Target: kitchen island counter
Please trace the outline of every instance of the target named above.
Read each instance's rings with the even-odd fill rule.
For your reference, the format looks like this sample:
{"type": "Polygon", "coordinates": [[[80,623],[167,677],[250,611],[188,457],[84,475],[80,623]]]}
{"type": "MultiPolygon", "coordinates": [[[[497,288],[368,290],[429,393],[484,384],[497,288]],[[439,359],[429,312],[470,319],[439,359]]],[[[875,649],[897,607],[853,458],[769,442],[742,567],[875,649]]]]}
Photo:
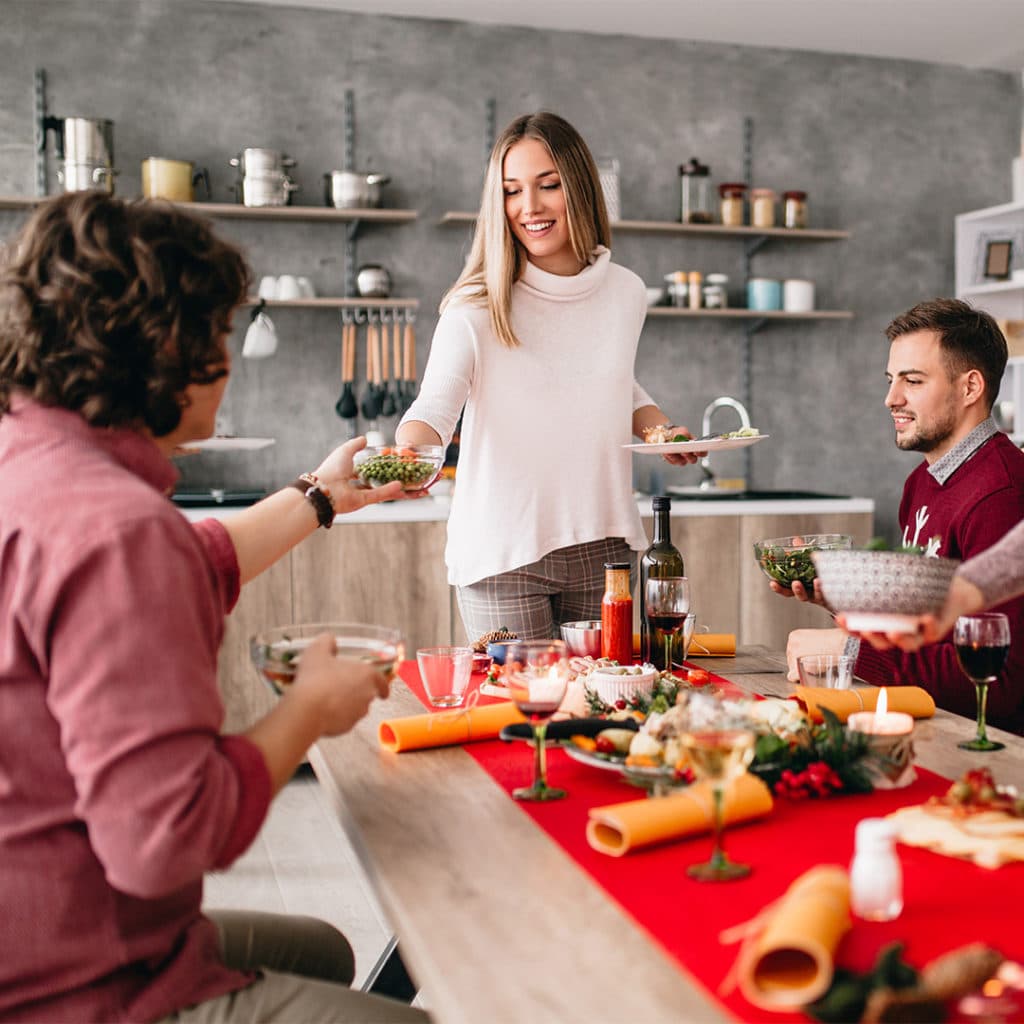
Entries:
{"type": "MultiPolygon", "coordinates": [[[[801,514],[874,513],[873,499],[855,497],[796,499],[777,498],[746,500],[672,497],[672,516],[689,517],[752,515],[756,516],[801,514]]],[[[350,524],[428,522],[447,522],[452,499],[447,495],[432,496],[422,499],[379,503],[337,518],[336,523],[350,524]]],[[[224,518],[242,510],[237,507],[212,505],[180,509],[189,519],[194,522],[205,517],[224,518]]],[[[651,496],[639,496],[637,502],[641,517],[649,517],[651,513],[651,496]]]]}

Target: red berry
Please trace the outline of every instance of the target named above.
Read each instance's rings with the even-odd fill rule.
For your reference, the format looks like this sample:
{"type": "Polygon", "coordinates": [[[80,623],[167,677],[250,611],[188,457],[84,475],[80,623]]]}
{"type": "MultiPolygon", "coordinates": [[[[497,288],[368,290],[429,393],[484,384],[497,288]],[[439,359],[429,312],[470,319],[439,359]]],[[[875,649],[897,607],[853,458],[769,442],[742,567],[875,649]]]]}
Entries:
{"type": "Polygon", "coordinates": [[[627,707],[627,703],[625,699],[621,699],[615,700],[615,708],[619,710],[625,710],[627,707]]]}

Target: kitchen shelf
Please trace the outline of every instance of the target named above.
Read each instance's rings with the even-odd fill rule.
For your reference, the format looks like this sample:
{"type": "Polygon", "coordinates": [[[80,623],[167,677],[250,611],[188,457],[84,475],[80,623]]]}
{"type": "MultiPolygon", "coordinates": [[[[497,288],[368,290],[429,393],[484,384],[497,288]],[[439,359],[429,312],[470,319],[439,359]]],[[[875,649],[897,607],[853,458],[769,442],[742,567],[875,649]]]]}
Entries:
{"type": "Polygon", "coordinates": [[[965,286],[959,293],[963,296],[977,296],[1001,294],[1024,294],[1024,281],[1014,280],[1008,280],[965,286]]]}
{"type": "MultiPolygon", "coordinates": [[[[717,224],[686,224],[678,222],[628,220],[610,221],[612,231],[689,236],[760,239],[765,238],[784,239],[788,241],[826,241],[848,239],[851,233],[845,230],[742,227],[730,227],[717,224]]],[[[473,223],[476,219],[476,213],[461,211],[447,211],[440,217],[439,224],[448,225],[473,223]]]]}
{"type": "MultiPolygon", "coordinates": [[[[354,222],[359,221],[382,223],[405,223],[418,219],[418,210],[374,208],[352,208],[342,209],[331,207],[303,206],[251,207],[235,203],[195,202],[182,202],[172,204],[188,211],[228,219],[242,219],[288,221],[354,222]]],[[[38,197],[0,196],[0,209],[17,210],[30,210],[43,201],[38,197]]]]}
{"type": "Polygon", "coordinates": [[[732,308],[718,309],[700,308],[696,309],[652,306],[647,309],[647,317],[695,317],[758,320],[793,320],[797,321],[818,320],[835,320],[852,319],[854,314],[850,311],[838,311],[816,310],[808,312],[762,311],[743,308],[732,308]]]}
{"type": "Polygon", "coordinates": [[[245,302],[245,306],[255,306],[263,303],[269,308],[348,309],[378,309],[386,311],[395,309],[416,310],[419,306],[419,300],[406,298],[384,299],[353,297],[317,297],[282,300],[272,299],[262,299],[257,296],[249,296],[245,302]]]}

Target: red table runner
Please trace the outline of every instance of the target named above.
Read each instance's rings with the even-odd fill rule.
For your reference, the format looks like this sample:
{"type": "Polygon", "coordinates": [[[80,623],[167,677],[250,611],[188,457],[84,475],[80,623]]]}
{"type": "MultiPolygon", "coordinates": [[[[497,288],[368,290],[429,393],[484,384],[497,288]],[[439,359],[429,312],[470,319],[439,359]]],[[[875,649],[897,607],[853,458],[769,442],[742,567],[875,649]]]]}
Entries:
{"type": "MultiPolygon", "coordinates": [[[[721,945],[719,931],[750,919],[814,864],[835,863],[847,867],[852,857],[854,827],[864,817],[878,817],[945,791],[949,781],[918,767],[918,780],[903,789],[803,801],[776,798],[774,811],[766,819],[725,830],[725,849],[731,858],[754,866],[748,879],[726,883],[699,883],[686,876],[685,867],[710,856],[711,836],[693,837],[613,858],[591,849],[585,838],[589,808],[644,797],[617,775],[576,762],[558,748],[548,750],[548,781],[569,791],[566,800],[518,805],[697,981],[740,1020],[765,1019],[765,1012],[755,1009],[737,990],[722,996],[717,991],[733,963],[738,947],[721,945]]],[[[904,874],[904,912],[895,922],[873,923],[856,919],[839,947],[836,964],[857,970],[869,970],[882,946],[895,941],[905,942],[904,958],[918,968],[951,949],[973,941],[985,941],[1013,959],[1024,962],[1024,934],[1019,923],[1024,899],[1024,865],[1009,865],[995,871],[901,844],[897,847],[904,874]]],[[[534,755],[527,744],[494,740],[464,745],[465,749],[506,792],[530,782],[534,755]]],[[[405,662],[400,676],[426,705],[415,663],[405,662]]],[[[809,1018],[799,1013],[772,1013],[771,1021],[803,1021],[809,1018]]]]}

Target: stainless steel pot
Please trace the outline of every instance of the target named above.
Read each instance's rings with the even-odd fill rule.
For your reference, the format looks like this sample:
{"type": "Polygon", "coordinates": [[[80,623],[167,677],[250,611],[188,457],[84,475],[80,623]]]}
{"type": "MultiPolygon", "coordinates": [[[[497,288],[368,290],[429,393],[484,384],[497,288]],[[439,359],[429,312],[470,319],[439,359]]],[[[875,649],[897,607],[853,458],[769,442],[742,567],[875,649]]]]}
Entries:
{"type": "Polygon", "coordinates": [[[284,206],[289,204],[292,193],[301,189],[282,171],[263,174],[250,173],[243,176],[240,183],[242,204],[249,207],[265,207],[284,206]]]}
{"type": "Polygon", "coordinates": [[[93,189],[100,189],[114,193],[114,178],[118,172],[114,167],[113,122],[109,120],[72,117],[65,118],[48,117],[43,120],[44,132],[53,130],[56,138],[56,153],[60,163],[57,172],[58,179],[66,192],[93,189]]]}
{"type": "Polygon", "coordinates": [[[238,168],[240,175],[267,175],[286,171],[296,166],[296,161],[285,153],[275,150],[263,148],[246,148],[238,156],[231,158],[229,162],[231,166],[238,168]]]}
{"type": "Polygon", "coordinates": [[[390,296],[392,285],[390,274],[386,268],[377,264],[365,264],[359,268],[356,278],[356,287],[360,297],[375,298],[386,298],[390,296]]]}
{"type": "Polygon", "coordinates": [[[349,171],[335,170],[324,174],[325,205],[340,208],[374,208],[380,205],[381,195],[381,187],[391,181],[389,175],[372,173],[367,174],[349,171]]]}

